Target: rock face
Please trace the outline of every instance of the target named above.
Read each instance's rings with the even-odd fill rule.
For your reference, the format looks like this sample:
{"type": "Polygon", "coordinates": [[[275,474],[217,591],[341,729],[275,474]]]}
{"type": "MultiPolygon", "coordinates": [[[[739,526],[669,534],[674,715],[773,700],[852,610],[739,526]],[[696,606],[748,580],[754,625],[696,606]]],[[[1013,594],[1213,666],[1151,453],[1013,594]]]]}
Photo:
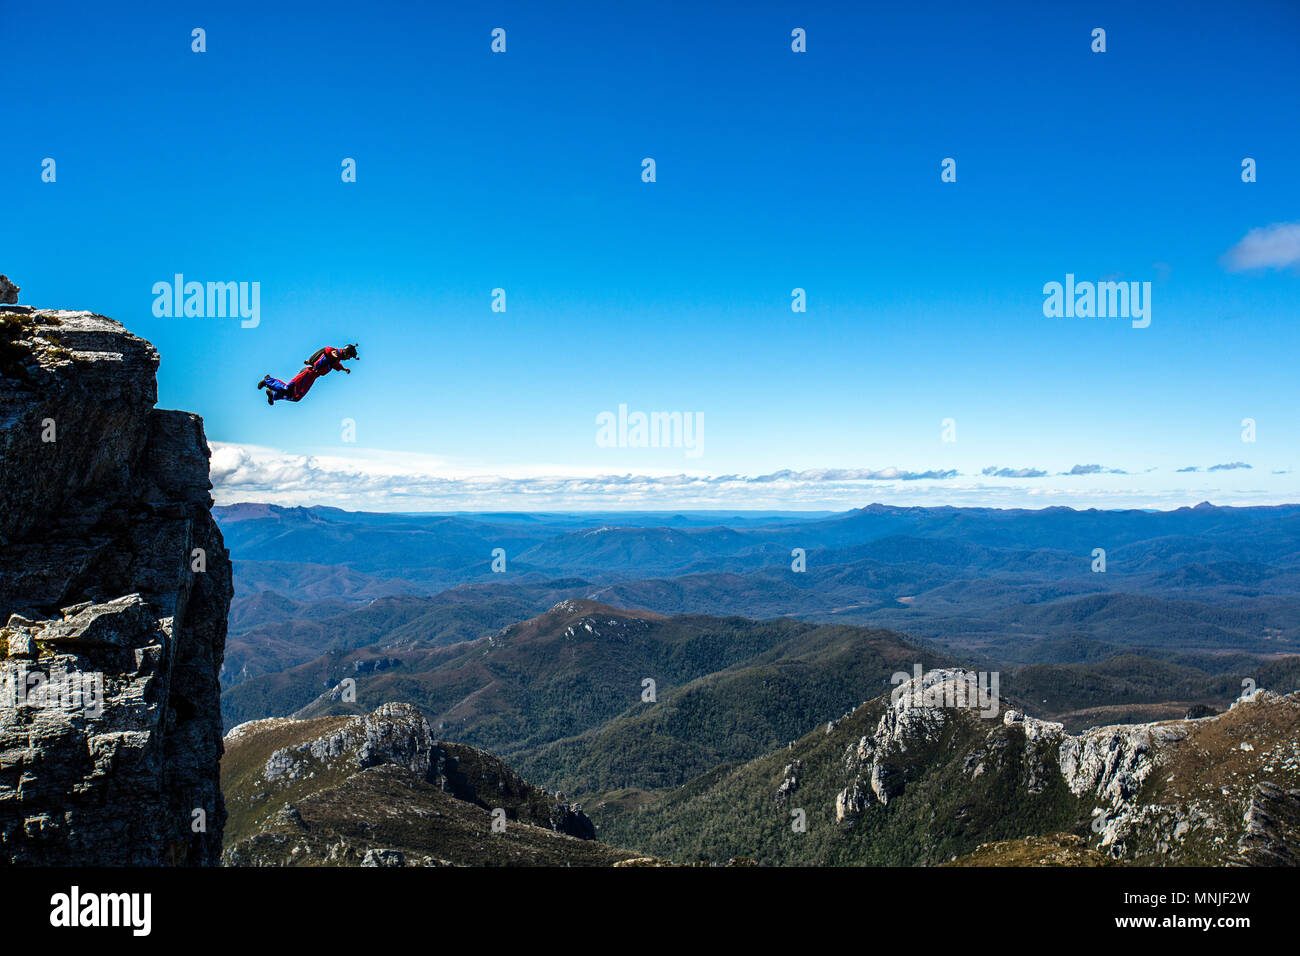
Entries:
{"type": "Polygon", "coordinates": [[[925,694],[938,692],[941,698],[944,686],[965,685],[965,672],[942,669],[929,671],[924,676],[906,681],[896,691],[882,714],[873,734],[863,736],[845,754],[844,767],[854,778],[836,797],[836,819],[840,821],[861,811],[873,798],[882,805],[901,792],[906,780],[898,758],[941,736],[950,716],[946,710],[923,704],[925,694]]]}
{"type": "Polygon", "coordinates": [[[219,862],[225,812],[218,783],[222,746],[218,680],[232,590],[228,554],[210,512],[208,450],[201,419],[185,412],[155,409],[157,354],[151,345],[102,315],[0,305],[0,623],[0,719],[0,863],[49,865],[201,865],[219,862]]]}
{"type": "Polygon", "coordinates": [[[1117,804],[1136,796],[1146,778],[1156,767],[1156,757],[1170,745],[1185,738],[1190,730],[1188,723],[1171,723],[1120,725],[1089,729],[1077,737],[1061,737],[1060,766],[1070,788],[1077,795],[1091,795],[1110,804],[1117,804]]]}
{"type": "Polygon", "coordinates": [[[20,288],[11,281],[7,276],[0,274],[0,304],[16,304],[20,288]]]}
{"type": "Polygon", "coordinates": [[[1230,861],[1234,865],[1261,866],[1300,866],[1300,839],[1295,839],[1294,834],[1300,833],[1300,789],[1285,789],[1270,782],[1262,781],[1255,785],[1243,822],[1245,829],[1239,841],[1237,856],[1230,861]]]}
{"type": "Polygon", "coordinates": [[[882,807],[920,781],[954,749],[962,753],[961,773],[971,786],[984,775],[1000,774],[1012,791],[1028,798],[1054,790],[1069,793],[1090,817],[1087,832],[1097,851],[1111,858],[1150,865],[1179,864],[1297,865],[1300,861],[1300,789],[1278,783],[1300,779],[1300,693],[1281,697],[1262,690],[1223,713],[1194,719],[1097,727],[1070,736],[1060,723],[1042,721],[1008,707],[997,721],[981,720],[978,708],[919,704],[923,691],[938,691],[971,679],[967,671],[938,669],[902,685],[880,715],[873,731],[847,747],[842,760],[845,784],[835,797],[835,820],[849,825],[874,806],[882,807]],[[1245,807],[1240,825],[1232,820],[1245,807]]]}

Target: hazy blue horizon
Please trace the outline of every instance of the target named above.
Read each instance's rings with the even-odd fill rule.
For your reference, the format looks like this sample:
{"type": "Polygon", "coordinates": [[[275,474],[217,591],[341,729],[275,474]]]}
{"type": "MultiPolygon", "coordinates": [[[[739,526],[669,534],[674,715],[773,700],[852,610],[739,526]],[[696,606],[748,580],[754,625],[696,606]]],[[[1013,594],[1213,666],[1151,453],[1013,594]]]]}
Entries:
{"type": "MultiPolygon", "coordinates": [[[[997,508],[986,506],[958,506],[940,505],[918,506],[886,505],[881,501],[839,510],[771,510],[738,508],[728,509],[701,509],[685,508],[650,510],[646,509],[592,508],[588,509],[523,511],[375,511],[346,509],[331,505],[275,505],[271,502],[238,500],[214,505],[218,510],[271,505],[276,507],[333,509],[350,514],[373,514],[395,517],[526,518],[609,516],[654,518],[670,516],[813,519],[842,516],[876,506],[901,508],[918,507],[931,509],[1039,512],[1049,510],[1078,512],[1095,511],[1135,511],[1152,514],[1194,509],[1198,505],[1185,505],[1169,508],[1123,508],[1101,509],[1076,508],[1062,505],[1050,505],[1039,508],[997,508]]],[[[1231,506],[1204,502],[1216,508],[1233,509],[1300,508],[1300,501],[1265,505],[1231,506]]]]}

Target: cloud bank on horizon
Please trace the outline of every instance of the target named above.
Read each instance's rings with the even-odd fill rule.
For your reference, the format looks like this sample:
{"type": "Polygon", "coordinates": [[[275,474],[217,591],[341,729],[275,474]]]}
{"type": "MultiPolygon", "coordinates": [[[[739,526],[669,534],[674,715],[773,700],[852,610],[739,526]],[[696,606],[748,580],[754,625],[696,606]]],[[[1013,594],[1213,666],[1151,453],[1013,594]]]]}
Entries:
{"type": "Polygon", "coordinates": [[[356,511],[425,511],[682,509],[811,510],[857,507],[865,503],[1002,507],[1175,508],[1210,500],[1219,505],[1265,505],[1295,502],[1277,473],[1255,476],[1246,484],[1223,484],[1224,472],[1252,472],[1249,463],[1232,462],[1174,470],[1178,480],[1172,485],[1152,467],[1137,476],[1126,470],[1090,464],[1057,471],[1040,468],[985,468],[975,475],[952,469],[915,471],[896,467],[783,470],[757,475],[692,473],[647,474],[567,473],[562,469],[541,467],[504,474],[477,473],[430,458],[372,450],[340,455],[299,455],[262,447],[212,442],[211,472],[217,504],[255,501],[292,506],[328,505],[356,511]]]}

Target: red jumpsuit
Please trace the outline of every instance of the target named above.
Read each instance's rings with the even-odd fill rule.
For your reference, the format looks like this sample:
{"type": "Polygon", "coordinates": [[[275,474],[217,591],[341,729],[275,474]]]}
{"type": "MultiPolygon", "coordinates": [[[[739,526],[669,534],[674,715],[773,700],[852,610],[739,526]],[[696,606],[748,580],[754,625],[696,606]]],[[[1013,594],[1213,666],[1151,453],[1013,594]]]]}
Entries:
{"type": "Polygon", "coordinates": [[[306,367],[293,379],[288,383],[289,401],[298,401],[309,391],[317,378],[326,374],[332,370],[344,370],[340,357],[340,350],[333,347],[325,347],[315,363],[306,367]]]}
{"type": "Polygon", "coordinates": [[[341,361],[341,350],[333,347],[324,347],[317,355],[314,362],[310,364],[287,384],[268,375],[261,383],[261,387],[265,387],[273,400],[285,400],[297,402],[308,392],[316,379],[332,370],[346,370],[341,361]]]}

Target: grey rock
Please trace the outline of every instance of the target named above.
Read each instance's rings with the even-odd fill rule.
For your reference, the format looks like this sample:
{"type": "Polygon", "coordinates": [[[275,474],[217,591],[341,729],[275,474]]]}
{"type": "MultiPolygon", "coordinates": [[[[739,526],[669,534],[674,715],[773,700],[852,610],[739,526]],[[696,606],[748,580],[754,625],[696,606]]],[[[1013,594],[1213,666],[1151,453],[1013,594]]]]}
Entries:
{"type": "Polygon", "coordinates": [[[1072,792],[1077,795],[1090,794],[1113,804],[1122,802],[1136,795],[1147,776],[1155,769],[1162,745],[1182,739],[1189,732],[1185,724],[1151,724],[1121,725],[1090,729],[1078,736],[1065,737],[1061,742],[1059,754],[1061,771],[1072,792]]]}
{"type": "Polygon", "coordinates": [[[873,798],[865,787],[861,779],[854,779],[849,786],[838,792],[836,800],[836,816],[837,822],[854,819],[871,803],[873,798]]]}
{"type": "Polygon", "coordinates": [[[0,304],[16,304],[18,300],[18,294],[20,291],[20,287],[14,284],[6,275],[0,274],[0,304]]]}
{"type": "Polygon", "coordinates": [[[776,792],[776,802],[783,802],[799,788],[799,776],[803,765],[801,760],[795,760],[784,768],[782,774],[783,779],[776,792]]]}
{"type": "Polygon", "coordinates": [[[282,823],[298,826],[305,826],[305,823],[299,810],[292,803],[286,803],[277,813],[277,820],[282,823]]]}
{"type": "Polygon", "coordinates": [[[357,768],[362,769],[382,763],[391,763],[403,766],[422,777],[428,777],[433,766],[432,756],[437,748],[430,726],[417,707],[403,703],[386,703],[362,719],[361,731],[364,735],[364,740],[357,754],[357,768]]]}
{"type": "Polygon", "coordinates": [[[1230,865],[1300,867],[1300,842],[1294,835],[1300,832],[1300,789],[1285,789],[1271,782],[1262,781],[1256,784],[1244,817],[1245,830],[1240,839],[1236,856],[1230,860],[1230,865]]]}
{"type": "Polygon", "coordinates": [[[161,642],[157,620],[152,610],[139,594],[133,594],[101,604],[87,604],[70,617],[51,623],[39,632],[34,639],[58,645],[66,645],[68,650],[102,647],[132,648],[161,642]]]}
{"type": "Polygon", "coordinates": [[[218,680],[232,590],[228,554],[209,509],[208,448],[198,416],[155,408],[158,353],[112,319],[88,313],[13,308],[28,317],[8,345],[22,357],[0,373],[0,613],[8,655],[0,663],[0,686],[13,689],[33,673],[44,678],[41,698],[0,692],[0,862],[21,865],[198,865],[218,863],[225,817],[218,781],[222,746],[218,680]],[[196,548],[207,556],[203,573],[190,570],[196,548]],[[41,440],[52,423],[55,441],[41,440]]]}
{"type": "Polygon", "coordinates": [[[910,681],[873,705],[881,707],[874,731],[846,744],[834,806],[837,822],[847,826],[903,793],[913,777],[922,777],[939,761],[960,755],[960,773],[971,782],[987,773],[1018,774],[1019,797],[1065,789],[1091,811],[1089,844],[1113,858],[1143,865],[1175,865],[1212,858],[1236,865],[1300,866],[1300,789],[1288,789],[1259,775],[1278,775],[1289,784],[1298,766],[1300,750],[1289,731],[1300,714],[1300,692],[1282,696],[1259,689],[1249,702],[1237,701],[1229,712],[1153,723],[1096,727],[1071,736],[1060,723],[1039,720],[1004,706],[1000,721],[992,725],[968,707],[917,705],[918,691],[950,681],[943,671],[935,671],[920,682],[910,681]],[[1233,751],[1258,754],[1250,778],[1234,768],[1221,783],[1203,792],[1185,789],[1179,758],[1224,746],[1229,740],[1233,751]],[[1249,801],[1239,826],[1223,816],[1225,807],[1240,806],[1249,801]],[[1258,713],[1242,715],[1242,707],[1256,708],[1258,713]]]}
{"type": "Polygon", "coordinates": [[[405,866],[404,854],[400,851],[392,849],[367,849],[360,865],[364,867],[400,867],[405,866]]]}
{"type": "Polygon", "coordinates": [[[584,813],[580,804],[558,803],[550,810],[548,822],[551,830],[581,839],[594,840],[596,835],[594,824],[584,813]]]}
{"type": "Polygon", "coordinates": [[[272,753],[263,769],[264,778],[271,783],[299,779],[318,765],[329,765],[345,754],[356,771],[385,763],[392,763],[406,768],[422,778],[441,785],[438,773],[440,760],[446,756],[435,743],[430,726],[418,708],[406,703],[387,703],[363,717],[354,718],[337,731],[294,746],[280,749],[272,753]]]}
{"type": "MultiPolygon", "coordinates": [[[[848,749],[844,759],[846,770],[853,775],[852,782],[837,795],[836,806],[837,821],[858,814],[874,799],[884,806],[904,789],[906,780],[898,768],[898,757],[913,747],[937,740],[952,717],[950,711],[929,702],[944,699],[944,690],[960,686],[964,691],[969,685],[970,673],[957,669],[935,669],[901,684],[894,690],[873,734],[861,737],[856,746],[848,749]]],[[[957,694],[949,692],[950,699],[960,699],[957,694]]]]}

